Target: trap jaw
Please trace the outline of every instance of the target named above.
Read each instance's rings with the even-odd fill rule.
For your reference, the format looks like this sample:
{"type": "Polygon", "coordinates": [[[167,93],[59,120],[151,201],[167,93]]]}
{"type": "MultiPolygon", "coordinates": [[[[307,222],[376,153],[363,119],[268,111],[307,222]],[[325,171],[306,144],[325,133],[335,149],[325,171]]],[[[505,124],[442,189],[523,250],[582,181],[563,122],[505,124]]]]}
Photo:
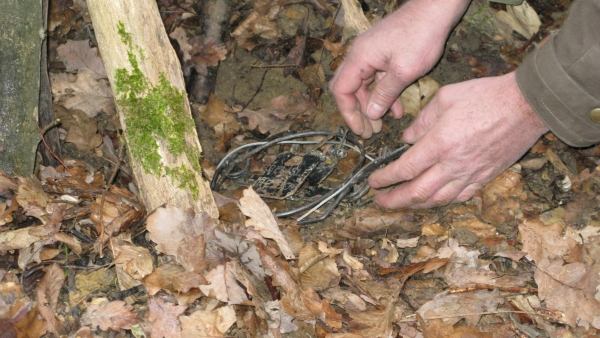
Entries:
{"type": "Polygon", "coordinates": [[[245,145],[234,150],[224,157],[217,167],[210,188],[217,191],[227,178],[243,185],[252,184],[253,189],[263,198],[285,200],[306,201],[301,207],[275,213],[279,217],[288,217],[304,213],[296,219],[300,225],[318,222],[327,218],[340,203],[345,200],[351,203],[360,200],[369,190],[366,180],[369,174],[382,165],[397,159],[408,147],[405,146],[375,159],[365,154],[364,146],[340,127],[331,132],[309,132],[297,133],[285,132],[271,137],[264,141],[245,145]],[[342,182],[328,185],[324,184],[336,167],[340,160],[346,157],[348,150],[357,152],[359,156],[355,166],[342,182]],[[274,146],[280,146],[279,153],[271,164],[260,174],[249,174],[250,158],[274,146]],[[307,217],[324,206],[321,216],[310,218],[307,217]],[[321,141],[305,140],[316,136],[322,136],[321,141]],[[365,159],[370,161],[365,166],[365,159]]]}

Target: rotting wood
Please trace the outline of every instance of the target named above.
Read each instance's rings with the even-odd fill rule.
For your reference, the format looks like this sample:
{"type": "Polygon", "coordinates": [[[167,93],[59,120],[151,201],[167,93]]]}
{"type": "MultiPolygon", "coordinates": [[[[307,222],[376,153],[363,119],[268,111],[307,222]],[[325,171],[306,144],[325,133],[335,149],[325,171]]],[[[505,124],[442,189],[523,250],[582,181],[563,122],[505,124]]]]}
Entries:
{"type": "Polygon", "coordinates": [[[152,0],[88,0],[88,5],[99,46],[113,91],[133,170],[140,192],[141,198],[150,211],[166,203],[185,209],[191,208],[197,213],[205,211],[213,218],[218,217],[218,211],[211,192],[200,171],[199,158],[201,150],[191,114],[180,64],[172,47],[161,20],[156,2],[152,0]]]}

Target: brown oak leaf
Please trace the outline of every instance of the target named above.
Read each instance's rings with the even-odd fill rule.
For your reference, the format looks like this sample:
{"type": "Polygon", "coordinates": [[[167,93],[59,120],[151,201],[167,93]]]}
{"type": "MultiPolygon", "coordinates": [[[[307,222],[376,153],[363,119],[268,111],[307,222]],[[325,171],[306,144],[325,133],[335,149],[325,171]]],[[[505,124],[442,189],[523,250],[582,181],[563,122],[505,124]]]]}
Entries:
{"type": "Polygon", "coordinates": [[[81,317],[81,325],[89,325],[93,328],[99,327],[103,331],[107,331],[109,328],[115,331],[118,331],[124,329],[129,329],[131,325],[139,322],[140,320],[133,311],[133,307],[120,300],[110,301],[110,302],[105,298],[98,298],[93,300],[86,310],[86,313],[81,317]]]}
{"type": "Polygon", "coordinates": [[[176,338],[180,337],[181,331],[181,326],[178,317],[185,312],[188,306],[176,305],[166,302],[163,299],[156,297],[150,299],[148,306],[149,308],[149,320],[153,322],[152,337],[161,338],[163,337],[168,338],[176,338]]]}
{"type": "Polygon", "coordinates": [[[72,72],[76,72],[82,69],[86,69],[89,70],[91,75],[94,79],[107,78],[107,74],[102,59],[98,56],[98,47],[90,47],[89,39],[77,41],[69,40],[64,44],[57,47],[56,50],[60,58],[65,65],[67,71],[72,72]]]}

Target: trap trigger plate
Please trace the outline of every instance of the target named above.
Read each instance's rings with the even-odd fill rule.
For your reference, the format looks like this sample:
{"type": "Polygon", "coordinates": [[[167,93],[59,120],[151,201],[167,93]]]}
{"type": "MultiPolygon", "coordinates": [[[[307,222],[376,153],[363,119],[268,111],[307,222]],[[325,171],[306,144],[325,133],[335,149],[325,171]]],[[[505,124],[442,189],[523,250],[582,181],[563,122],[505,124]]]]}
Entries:
{"type": "Polygon", "coordinates": [[[315,169],[328,158],[323,153],[316,151],[312,151],[305,154],[298,154],[291,152],[286,152],[279,154],[271,165],[256,180],[252,186],[259,196],[266,198],[277,199],[286,199],[294,195],[315,169]]]}

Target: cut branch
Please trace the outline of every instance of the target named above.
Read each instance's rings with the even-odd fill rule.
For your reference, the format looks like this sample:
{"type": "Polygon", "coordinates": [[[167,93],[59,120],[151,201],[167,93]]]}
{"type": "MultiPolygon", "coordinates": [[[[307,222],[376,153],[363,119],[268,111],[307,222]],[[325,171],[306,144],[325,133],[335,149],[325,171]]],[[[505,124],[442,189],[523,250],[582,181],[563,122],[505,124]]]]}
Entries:
{"type": "Polygon", "coordinates": [[[207,212],[213,219],[218,216],[216,205],[207,183],[202,178],[199,160],[201,149],[191,115],[180,64],[167,36],[160,17],[156,2],[152,0],[88,0],[88,6],[107,73],[112,86],[119,115],[130,157],[134,175],[138,184],[141,197],[147,208],[152,210],[166,203],[185,209],[192,208],[196,213],[207,212]]]}

